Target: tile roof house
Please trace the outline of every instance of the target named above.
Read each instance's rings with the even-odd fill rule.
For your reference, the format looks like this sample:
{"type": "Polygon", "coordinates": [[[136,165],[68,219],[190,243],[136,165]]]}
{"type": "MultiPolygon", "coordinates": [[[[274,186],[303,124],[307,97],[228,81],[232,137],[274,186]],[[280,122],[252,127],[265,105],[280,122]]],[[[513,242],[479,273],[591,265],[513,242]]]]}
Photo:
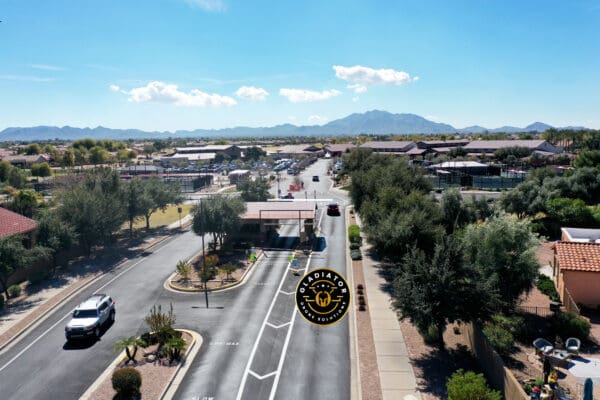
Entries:
{"type": "Polygon", "coordinates": [[[25,235],[32,234],[37,228],[37,222],[31,219],[14,212],[1,207],[0,208],[0,238],[21,234],[25,235]]]}
{"type": "Polygon", "coordinates": [[[569,242],[561,241],[554,244],[555,278],[556,287],[564,304],[570,296],[575,303],[594,308],[600,305],[600,292],[598,289],[600,286],[600,244],[595,242],[595,239],[590,239],[593,241],[588,243],[580,242],[569,242]]]}

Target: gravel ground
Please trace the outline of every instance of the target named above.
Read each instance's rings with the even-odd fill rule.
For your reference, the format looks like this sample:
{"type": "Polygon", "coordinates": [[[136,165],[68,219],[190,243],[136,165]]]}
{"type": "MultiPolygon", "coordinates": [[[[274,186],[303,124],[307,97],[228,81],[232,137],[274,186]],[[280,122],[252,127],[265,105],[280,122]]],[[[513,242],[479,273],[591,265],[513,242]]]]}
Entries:
{"type": "MultiPolygon", "coordinates": [[[[141,361],[135,367],[131,364],[127,366],[137,369],[142,376],[141,399],[158,399],[166,386],[174,376],[177,369],[177,364],[170,366],[157,363],[148,363],[141,361]]],[[[112,388],[112,384],[111,380],[112,374],[110,374],[91,395],[90,399],[95,400],[112,400],[117,392],[112,388]]],[[[184,332],[182,336],[187,343],[191,343],[192,337],[184,332]]],[[[139,348],[136,359],[142,360],[143,349],[139,348]]],[[[127,365],[120,364],[116,369],[124,367],[127,365]]]]}

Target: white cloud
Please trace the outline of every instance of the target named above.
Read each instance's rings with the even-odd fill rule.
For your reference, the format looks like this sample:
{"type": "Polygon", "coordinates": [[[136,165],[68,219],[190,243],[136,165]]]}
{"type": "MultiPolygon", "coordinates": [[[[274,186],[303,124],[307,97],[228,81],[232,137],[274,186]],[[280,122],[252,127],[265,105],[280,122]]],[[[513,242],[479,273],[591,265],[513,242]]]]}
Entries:
{"type": "Polygon", "coordinates": [[[283,88],[279,90],[279,95],[286,97],[289,101],[294,103],[307,102],[311,102],[325,100],[339,95],[342,93],[339,91],[334,89],[321,91],[322,92],[313,91],[302,89],[295,89],[283,88]]]}
{"type": "Polygon", "coordinates": [[[241,86],[235,93],[238,97],[255,101],[264,101],[269,94],[265,89],[251,86],[241,86]]]}
{"type": "Polygon", "coordinates": [[[399,85],[418,80],[418,77],[411,78],[407,72],[394,70],[395,69],[375,69],[358,65],[349,67],[341,66],[333,66],[336,77],[351,83],[347,88],[354,90],[355,93],[362,93],[366,91],[368,86],[380,84],[383,85],[399,85]]]}
{"type": "Polygon", "coordinates": [[[308,117],[308,122],[314,124],[321,124],[327,121],[327,118],[323,116],[317,115],[312,115],[308,117]]]}
{"type": "Polygon", "coordinates": [[[30,64],[29,67],[36,69],[42,70],[55,71],[64,71],[65,69],[66,68],[56,66],[41,64],[30,64]]]}
{"type": "Polygon", "coordinates": [[[136,103],[151,102],[156,102],[171,103],[177,106],[198,107],[209,107],[232,106],[238,103],[233,98],[216,94],[209,94],[196,89],[192,90],[188,93],[180,91],[177,85],[165,83],[160,81],[153,81],[144,86],[125,91],[116,85],[111,85],[109,90],[118,91],[129,96],[128,101],[136,103]]]}
{"type": "Polygon", "coordinates": [[[194,7],[198,7],[203,9],[206,11],[215,12],[219,12],[226,11],[227,7],[223,0],[186,0],[187,3],[194,7]]]}
{"type": "Polygon", "coordinates": [[[18,81],[39,82],[51,82],[55,80],[52,78],[39,77],[35,76],[21,75],[0,75],[0,80],[18,81]]]}
{"type": "Polygon", "coordinates": [[[356,93],[363,93],[367,91],[367,87],[363,85],[359,84],[350,84],[352,85],[348,85],[347,88],[352,90],[356,93]]]}

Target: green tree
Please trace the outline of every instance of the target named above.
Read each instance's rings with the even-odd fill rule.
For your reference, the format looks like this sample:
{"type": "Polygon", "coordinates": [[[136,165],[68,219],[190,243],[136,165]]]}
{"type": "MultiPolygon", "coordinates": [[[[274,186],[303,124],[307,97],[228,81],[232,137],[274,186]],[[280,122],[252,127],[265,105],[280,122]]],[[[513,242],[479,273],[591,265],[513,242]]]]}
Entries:
{"type": "Polygon", "coordinates": [[[248,202],[261,201],[266,201],[273,196],[269,193],[270,185],[268,180],[263,178],[259,178],[254,181],[250,179],[243,179],[237,183],[237,190],[241,192],[241,197],[244,201],[248,202]]]}
{"type": "Polygon", "coordinates": [[[35,190],[29,189],[25,189],[17,192],[9,206],[11,210],[16,212],[29,218],[32,218],[38,207],[42,201],[41,197],[35,190]]]}
{"type": "Polygon", "coordinates": [[[127,357],[125,364],[128,364],[130,360],[135,363],[135,358],[139,347],[146,347],[147,345],[145,341],[140,338],[137,338],[132,336],[130,337],[124,338],[115,343],[115,351],[120,351],[124,349],[127,357]]]}
{"type": "Polygon", "coordinates": [[[86,164],[89,152],[88,151],[85,147],[76,147],[78,148],[74,148],[74,157],[76,165],[81,165],[79,166],[86,164]]]}
{"type": "Polygon", "coordinates": [[[481,280],[487,282],[491,296],[490,301],[490,308],[496,310],[513,310],[521,294],[531,289],[538,272],[538,263],[535,256],[536,246],[539,240],[532,232],[528,221],[515,220],[507,216],[501,216],[491,218],[480,224],[466,226],[463,236],[464,255],[466,264],[478,271],[481,280]]]}
{"type": "Polygon", "coordinates": [[[127,218],[129,222],[129,229],[130,237],[133,237],[133,223],[139,218],[143,218],[148,209],[153,206],[152,199],[147,194],[144,187],[144,182],[139,177],[135,177],[123,185],[125,207],[127,218]]]}
{"type": "Polygon", "coordinates": [[[183,198],[180,187],[177,185],[163,182],[157,178],[151,178],[142,181],[143,183],[144,195],[142,198],[144,202],[141,206],[144,210],[143,214],[146,221],[146,228],[150,229],[150,219],[152,214],[158,210],[165,210],[169,204],[182,204],[183,198]]]}
{"type": "Polygon", "coordinates": [[[443,192],[440,204],[441,212],[443,216],[444,224],[448,233],[452,233],[457,229],[459,229],[465,225],[474,221],[475,219],[471,209],[463,199],[459,189],[450,189],[443,192]]]}
{"type": "Polygon", "coordinates": [[[9,185],[17,189],[21,189],[25,186],[26,182],[26,178],[24,172],[18,168],[11,168],[9,172],[8,181],[9,185]]]}
{"type": "Polygon", "coordinates": [[[485,377],[481,374],[477,374],[472,371],[466,371],[459,369],[448,379],[446,387],[447,388],[448,400],[502,400],[502,396],[500,392],[491,390],[488,386],[485,377]]]}
{"type": "Polygon", "coordinates": [[[52,171],[48,163],[46,162],[42,162],[44,163],[34,163],[31,167],[31,172],[32,176],[45,177],[50,176],[52,175],[52,171]]]}
{"type": "Polygon", "coordinates": [[[36,143],[32,143],[25,148],[25,154],[28,155],[36,155],[40,154],[42,149],[40,145],[36,143]]]}
{"type": "Polygon", "coordinates": [[[109,159],[110,156],[108,152],[104,148],[99,146],[94,146],[96,147],[91,148],[89,154],[89,159],[91,163],[95,165],[102,164],[106,163],[109,159]]]}
{"type": "Polygon", "coordinates": [[[262,157],[266,156],[266,152],[259,147],[255,146],[254,146],[247,148],[244,152],[245,156],[247,159],[256,161],[260,159],[262,157]]]}
{"type": "Polygon", "coordinates": [[[589,167],[596,167],[600,166],[600,150],[584,150],[577,154],[573,164],[576,168],[589,167]]]}
{"type": "Polygon", "coordinates": [[[4,182],[8,181],[10,174],[10,172],[13,168],[9,161],[5,160],[0,160],[0,182],[4,182]]]}
{"type": "Polygon", "coordinates": [[[241,215],[246,209],[246,205],[241,199],[236,197],[217,196],[203,201],[192,209],[193,220],[192,229],[198,235],[213,234],[214,244],[220,243],[222,247],[224,238],[238,230],[241,223],[241,215]]]}
{"type": "Polygon", "coordinates": [[[145,154],[146,158],[147,159],[151,158],[152,155],[156,150],[154,145],[150,143],[151,144],[148,144],[144,145],[143,152],[145,154]]]}
{"type": "Polygon", "coordinates": [[[447,323],[457,321],[470,321],[482,314],[486,307],[485,300],[486,289],[477,278],[477,272],[462,262],[462,250],[459,242],[451,236],[440,241],[435,247],[432,257],[428,257],[424,252],[414,247],[404,258],[394,283],[394,305],[400,312],[401,319],[408,318],[422,333],[428,331],[431,326],[436,335],[435,342],[439,349],[443,350],[445,346],[443,336],[447,323]]]}
{"type": "Polygon", "coordinates": [[[18,271],[27,267],[32,263],[48,255],[48,250],[40,245],[30,249],[25,248],[23,244],[23,237],[19,235],[13,235],[0,238],[0,283],[2,291],[5,293],[7,299],[10,297],[8,291],[8,280],[18,271]]]}
{"type": "Polygon", "coordinates": [[[71,167],[75,165],[75,154],[73,150],[71,149],[67,149],[63,152],[61,160],[61,165],[65,167],[71,167]]]}
{"type": "Polygon", "coordinates": [[[77,234],[72,226],[66,222],[60,219],[57,212],[53,210],[43,210],[37,215],[38,227],[36,237],[36,243],[49,249],[51,253],[53,262],[53,267],[57,267],[57,256],[60,251],[69,250],[73,245],[77,239],[77,234]]]}
{"type": "Polygon", "coordinates": [[[587,227],[591,228],[597,225],[591,209],[582,199],[559,198],[548,200],[546,207],[548,217],[555,220],[560,226],[581,227],[587,227]]]}
{"type": "Polygon", "coordinates": [[[117,172],[102,168],[86,174],[83,180],[74,184],[70,187],[64,189],[56,193],[60,204],[58,211],[60,218],[73,226],[78,235],[80,243],[90,255],[93,246],[103,241],[107,243],[112,240],[113,233],[118,230],[126,219],[125,207],[123,202],[119,176],[117,172]]]}
{"type": "Polygon", "coordinates": [[[87,139],[81,139],[74,142],[73,141],[72,147],[78,149],[84,149],[89,151],[91,148],[97,145],[95,140],[90,138],[85,138],[87,139]]]}

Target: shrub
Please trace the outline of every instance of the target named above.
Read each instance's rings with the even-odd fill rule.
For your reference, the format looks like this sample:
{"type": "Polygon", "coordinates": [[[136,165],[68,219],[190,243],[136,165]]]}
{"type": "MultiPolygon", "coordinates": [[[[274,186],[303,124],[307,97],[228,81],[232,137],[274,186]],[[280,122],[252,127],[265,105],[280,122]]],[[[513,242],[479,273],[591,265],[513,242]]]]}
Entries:
{"type": "Polygon", "coordinates": [[[349,246],[350,250],[353,250],[360,249],[360,244],[355,242],[351,242],[349,246]]]}
{"type": "Polygon", "coordinates": [[[5,301],[4,296],[1,292],[0,294],[0,311],[4,309],[5,301]]]}
{"type": "Polygon", "coordinates": [[[538,277],[536,284],[537,288],[544,294],[548,296],[551,300],[556,301],[560,301],[560,298],[554,283],[551,278],[541,273],[538,277]]]}
{"type": "Polygon", "coordinates": [[[28,280],[32,286],[33,285],[34,285],[44,281],[47,279],[47,275],[46,271],[37,271],[28,276],[28,280]]]}
{"type": "Polygon", "coordinates": [[[175,332],[172,327],[175,323],[176,317],[174,313],[172,304],[171,303],[169,312],[162,312],[161,305],[154,305],[149,314],[145,317],[145,321],[150,327],[160,344],[164,344],[169,339],[174,336],[175,332]]]}
{"type": "Polygon", "coordinates": [[[358,295],[358,299],[359,305],[365,305],[366,303],[364,296],[360,295],[359,297],[358,295]]]}
{"type": "Polygon", "coordinates": [[[136,369],[132,368],[122,368],[116,370],[113,374],[111,379],[113,387],[119,396],[126,397],[138,393],[141,386],[142,380],[140,373],[136,369]]]}
{"type": "Polygon", "coordinates": [[[572,337],[576,337],[583,341],[587,339],[590,333],[591,326],[589,322],[583,318],[573,313],[567,312],[568,313],[558,312],[552,317],[552,324],[556,334],[565,339],[572,337]]]}
{"type": "Polygon", "coordinates": [[[439,332],[438,328],[434,325],[429,325],[429,327],[425,330],[423,330],[419,329],[419,332],[423,339],[425,343],[429,345],[433,345],[437,344],[439,336],[439,332]]]}
{"type": "Polygon", "coordinates": [[[513,347],[514,342],[514,338],[512,333],[508,330],[501,326],[491,323],[487,323],[483,330],[484,333],[494,348],[499,354],[504,355],[509,355],[513,347]]]}
{"type": "Polygon", "coordinates": [[[351,242],[356,242],[360,241],[360,228],[357,224],[353,224],[348,227],[348,237],[351,242]]]}
{"type": "Polygon", "coordinates": [[[446,385],[448,397],[448,400],[503,400],[500,392],[492,390],[488,387],[485,377],[481,374],[477,374],[472,371],[464,371],[461,369],[455,371],[448,380],[446,385]]]}
{"type": "Polygon", "coordinates": [[[158,340],[155,334],[148,332],[146,332],[140,336],[140,339],[144,341],[148,346],[153,345],[158,343],[158,340]]]}
{"type": "Polygon", "coordinates": [[[351,250],[350,255],[351,259],[354,260],[360,260],[362,259],[362,255],[360,250],[356,249],[357,250],[351,250]]]}
{"type": "Polygon", "coordinates": [[[366,305],[359,305],[359,311],[366,311],[366,305]]]}
{"type": "Polygon", "coordinates": [[[12,298],[19,297],[22,291],[21,287],[22,286],[14,284],[16,285],[11,285],[8,289],[9,296],[12,298]]]}
{"type": "Polygon", "coordinates": [[[358,290],[363,290],[364,288],[365,287],[361,284],[358,284],[357,287],[358,290]]]}

